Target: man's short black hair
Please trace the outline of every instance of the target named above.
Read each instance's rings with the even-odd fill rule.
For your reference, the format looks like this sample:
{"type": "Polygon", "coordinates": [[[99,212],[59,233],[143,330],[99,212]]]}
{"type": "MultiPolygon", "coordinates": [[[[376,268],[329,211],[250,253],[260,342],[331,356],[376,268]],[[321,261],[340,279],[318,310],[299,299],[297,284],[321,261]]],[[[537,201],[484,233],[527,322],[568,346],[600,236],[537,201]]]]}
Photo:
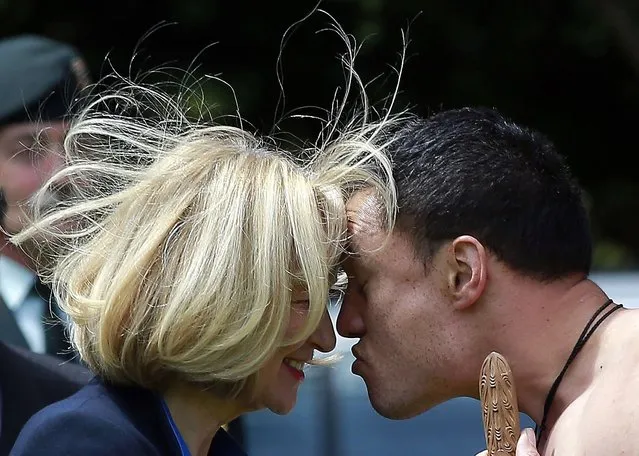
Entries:
{"type": "Polygon", "coordinates": [[[589,274],[592,258],[592,242],[590,226],[581,191],[564,160],[550,141],[540,133],[518,125],[494,110],[485,108],[465,108],[440,112],[426,119],[415,117],[405,123],[398,131],[390,150],[394,162],[399,202],[398,228],[413,236],[416,249],[427,261],[442,242],[465,234],[474,236],[502,261],[518,272],[543,280],[552,280],[573,273],[589,274]]]}

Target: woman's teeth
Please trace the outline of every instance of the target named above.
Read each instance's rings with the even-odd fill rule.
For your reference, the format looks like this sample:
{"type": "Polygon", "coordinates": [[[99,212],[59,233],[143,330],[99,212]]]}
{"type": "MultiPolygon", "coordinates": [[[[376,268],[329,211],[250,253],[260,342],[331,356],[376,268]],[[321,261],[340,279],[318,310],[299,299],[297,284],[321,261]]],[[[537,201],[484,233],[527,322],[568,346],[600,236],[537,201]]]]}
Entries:
{"type": "Polygon", "coordinates": [[[289,359],[284,359],[284,362],[295,369],[302,371],[306,363],[302,361],[300,361],[289,359]]]}

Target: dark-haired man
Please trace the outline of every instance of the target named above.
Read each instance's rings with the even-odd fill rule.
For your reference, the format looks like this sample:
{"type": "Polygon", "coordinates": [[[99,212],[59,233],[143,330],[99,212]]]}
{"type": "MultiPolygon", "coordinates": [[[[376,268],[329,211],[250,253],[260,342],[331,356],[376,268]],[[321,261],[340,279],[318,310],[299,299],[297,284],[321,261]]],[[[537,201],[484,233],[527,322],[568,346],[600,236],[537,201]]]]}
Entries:
{"type": "MultiPolygon", "coordinates": [[[[580,190],[562,156],[545,136],[517,124],[493,110],[467,108],[441,112],[426,119],[415,117],[401,125],[390,147],[398,193],[398,220],[391,234],[383,231],[374,196],[363,190],[353,196],[348,206],[351,255],[344,262],[350,280],[336,327],[342,336],[355,338],[353,372],[364,378],[372,405],[381,415],[394,419],[411,418],[451,398],[463,396],[478,397],[478,378],[482,362],[491,351],[502,352],[512,367],[520,409],[538,423],[537,444],[541,455],[639,454],[639,438],[634,430],[639,390],[639,312],[624,309],[588,278],[591,266],[592,242],[588,218],[580,190]]],[[[525,433],[518,455],[536,454],[525,433]]]]}

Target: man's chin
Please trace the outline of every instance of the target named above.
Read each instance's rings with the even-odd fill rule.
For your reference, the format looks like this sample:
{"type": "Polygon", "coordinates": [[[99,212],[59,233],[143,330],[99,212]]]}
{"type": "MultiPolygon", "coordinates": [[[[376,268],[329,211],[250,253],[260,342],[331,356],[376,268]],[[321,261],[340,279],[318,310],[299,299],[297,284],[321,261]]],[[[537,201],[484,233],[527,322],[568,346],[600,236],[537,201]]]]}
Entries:
{"type": "Polygon", "coordinates": [[[377,413],[385,418],[393,420],[405,420],[413,418],[423,413],[429,409],[429,407],[417,407],[418,401],[408,402],[401,400],[393,400],[392,395],[377,391],[372,391],[369,389],[368,394],[369,400],[373,408],[377,413]]]}

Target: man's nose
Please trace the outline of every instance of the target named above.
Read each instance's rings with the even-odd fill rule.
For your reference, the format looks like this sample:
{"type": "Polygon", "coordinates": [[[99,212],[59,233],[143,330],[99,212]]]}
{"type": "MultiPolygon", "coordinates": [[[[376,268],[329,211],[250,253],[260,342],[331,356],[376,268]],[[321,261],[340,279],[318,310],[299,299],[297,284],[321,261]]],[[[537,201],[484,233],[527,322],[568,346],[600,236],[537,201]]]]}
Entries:
{"type": "Polygon", "coordinates": [[[354,338],[361,337],[365,332],[365,328],[364,321],[362,317],[360,309],[364,303],[364,298],[349,290],[348,289],[342,301],[341,306],[337,320],[337,330],[340,335],[347,338],[354,338]]]}

